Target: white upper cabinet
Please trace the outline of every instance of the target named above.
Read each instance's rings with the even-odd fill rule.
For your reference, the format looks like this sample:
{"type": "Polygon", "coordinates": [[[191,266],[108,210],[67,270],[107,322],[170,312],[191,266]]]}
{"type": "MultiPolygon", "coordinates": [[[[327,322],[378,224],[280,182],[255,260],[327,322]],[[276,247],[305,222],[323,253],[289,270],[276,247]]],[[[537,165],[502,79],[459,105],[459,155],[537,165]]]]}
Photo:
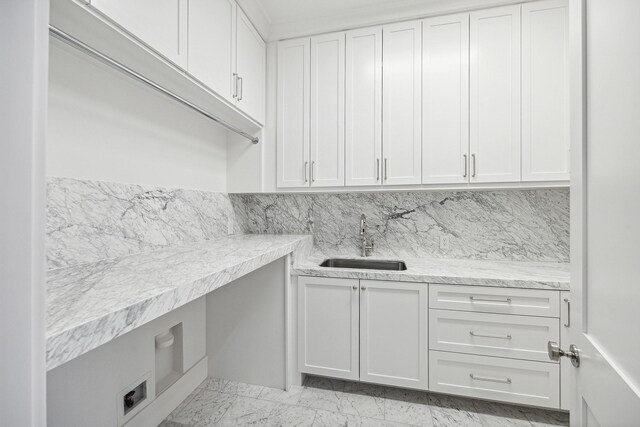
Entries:
{"type": "Polygon", "coordinates": [[[310,38],[299,39],[284,41],[278,44],[277,59],[278,67],[277,100],[277,187],[305,187],[309,185],[310,117],[310,38]]]}
{"type": "Polygon", "coordinates": [[[423,20],[422,88],[422,183],[427,184],[454,183],[468,183],[469,146],[469,14],[458,14],[423,20]]]}
{"type": "Polygon", "coordinates": [[[421,22],[412,21],[383,26],[383,119],[382,123],[383,135],[383,183],[392,185],[421,184],[421,61],[422,51],[421,22]]]}
{"type": "Polygon", "coordinates": [[[345,118],[344,113],[345,99],[345,33],[341,33],[318,36],[311,38],[311,115],[310,126],[311,130],[310,143],[310,186],[315,187],[325,187],[344,186],[344,162],[345,118]]]}
{"type": "Polygon", "coordinates": [[[236,5],[234,0],[189,0],[189,18],[188,69],[189,73],[230,102],[234,102],[236,51],[236,5]]]}
{"type": "Polygon", "coordinates": [[[568,45],[569,41],[568,26],[568,6],[566,0],[550,0],[538,2],[522,4],[522,181],[569,180],[570,145],[569,134],[569,80],[568,45]]]}
{"type": "Polygon", "coordinates": [[[474,12],[470,14],[470,165],[471,182],[516,182],[520,181],[520,30],[520,6],[516,5],[474,12]]]}
{"type": "Polygon", "coordinates": [[[143,42],[183,69],[187,69],[187,10],[188,0],[92,0],[90,5],[135,36],[143,42]]]}
{"type": "Polygon", "coordinates": [[[237,106],[248,115],[260,123],[264,123],[265,109],[266,52],[265,44],[243,11],[238,6],[237,13],[236,38],[237,42],[236,55],[236,72],[237,78],[236,101],[237,106]]]}
{"type": "Polygon", "coordinates": [[[345,164],[346,186],[381,185],[382,137],[382,27],[374,27],[348,31],[346,35],[346,88],[345,111],[346,121],[345,164]]]}

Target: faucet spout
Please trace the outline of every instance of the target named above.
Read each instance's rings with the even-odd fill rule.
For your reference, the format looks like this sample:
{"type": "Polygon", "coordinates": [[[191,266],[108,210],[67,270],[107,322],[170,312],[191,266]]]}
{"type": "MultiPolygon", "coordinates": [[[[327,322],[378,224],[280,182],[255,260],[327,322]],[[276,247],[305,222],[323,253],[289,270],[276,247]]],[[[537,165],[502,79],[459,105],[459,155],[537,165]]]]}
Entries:
{"type": "Polygon", "coordinates": [[[363,214],[361,214],[360,223],[360,228],[359,232],[361,239],[361,257],[365,257],[370,255],[369,251],[373,250],[373,241],[367,237],[367,227],[366,216],[363,214]]]}

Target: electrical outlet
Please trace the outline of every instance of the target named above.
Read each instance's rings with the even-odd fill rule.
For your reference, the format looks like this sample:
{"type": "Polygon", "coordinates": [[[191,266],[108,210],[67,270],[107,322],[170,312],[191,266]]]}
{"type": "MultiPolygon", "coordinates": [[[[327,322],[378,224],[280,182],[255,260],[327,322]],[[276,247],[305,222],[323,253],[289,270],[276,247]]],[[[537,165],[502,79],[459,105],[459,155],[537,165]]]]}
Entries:
{"type": "Polygon", "coordinates": [[[449,236],[440,236],[439,241],[439,245],[441,250],[448,250],[450,246],[450,240],[449,236]]]}

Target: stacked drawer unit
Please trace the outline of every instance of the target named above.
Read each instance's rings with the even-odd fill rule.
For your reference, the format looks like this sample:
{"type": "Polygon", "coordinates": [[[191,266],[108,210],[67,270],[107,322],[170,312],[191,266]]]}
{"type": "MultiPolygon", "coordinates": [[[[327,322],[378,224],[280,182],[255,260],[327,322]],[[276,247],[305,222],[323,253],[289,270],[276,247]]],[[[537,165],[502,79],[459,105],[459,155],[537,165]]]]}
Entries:
{"type": "Polygon", "coordinates": [[[546,351],[548,341],[560,342],[560,291],[429,284],[429,387],[431,391],[552,408],[560,408],[560,364],[549,360],[546,351]]]}

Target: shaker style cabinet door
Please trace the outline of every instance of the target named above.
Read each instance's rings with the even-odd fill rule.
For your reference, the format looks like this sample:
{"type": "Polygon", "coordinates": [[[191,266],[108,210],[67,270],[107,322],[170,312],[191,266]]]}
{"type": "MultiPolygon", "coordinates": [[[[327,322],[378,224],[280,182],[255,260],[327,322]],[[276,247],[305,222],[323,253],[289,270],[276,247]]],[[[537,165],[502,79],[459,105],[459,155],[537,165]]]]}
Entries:
{"type": "Polygon", "coordinates": [[[422,64],[422,184],[465,183],[469,181],[469,159],[469,13],[427,19],[423,21],[422,64]]]}
{"type": "Polygon", "coordinates": [[[549,0],[522,4],[522,181],[569,180],[570,151],[569,124],[569,69],[568,52],[569,48],[568,5],[566,0],[549,0]]]}
{"type": "Polygon", "coordinates": [[[383,124],[383,183],[391,185],[420,184],[422,179],[421,166],[421,64],[422,49],[421,22],[413,21],[383,26],[383,124]]]}
{"type": "Polygon", "coordinates": [[[428,389],[428,360],[427,356],[428,346],[427,338],[428,330],[427,301],[428,289],[426,284],[415,283],[360,280],[360,379],[366,382],[423,389],[428,389]]]}
{"type": "Polygon", "coordinates": [[[197,79],[230,102],[234,102],[235,88],[236,36],[236,5],[234,0],[189,0],[189,19],[188,32],[189,36],[188,51],[188,72],[197,79]]]}
{"type": "Polygon", "coordinates": [[[236,95],[236,105],[244,112],[259,123],[264,123],[265,109],[266,52],[264,42],[243,11],[238,6],[237,10],[236,61],[237,84],[236,95]]]}
{"type": "Polygon", "coordinates": [[[310,116],[310,38],[283,41],[278,44],[277,120],[277,186],[282,188],[305,187],[309,186],[310,116]]]}
{"type": "Polygon", "coordinates": [[[359,292],[357,279],[344,279],[309,277],[299,276],[298,281],[298,365],[300,372],[322,375],[338,378],[357,380],[359,376],[359,343],[358,339],[359,292]]]}
{"type": "Polygon", "coordinates": [[[344,186],[344,160],[345,118],[344,114],[345,82],[345,32],[316,36],[311,38],[311,118],[310,123],[311,129],[310,146],[311,150],[310,163],[310,186],[315,187],[329,187],[344,186]]]}
{"type": "Polygon", "coordinates": [[[345,180],[347,186],[357,186],[378,185],[382,184],[382,70],[382,27],[377,27],[353,30],[346,32],[346,76],[345,115],[345,180]]]}
{"type": "Polygon", "coordinates": [[[520,138],[520,5],[478,11],[470,13],[470,182],[520,182],[520,138]]]}
{"type": "Polygon", "coordinates": [[[109,18],[121,27],[139,39],[153,49],[183,69],[187,69],[187,25],[188,19],[187,14],[188,0],[91,0],[91,6],[109,18]]]}

